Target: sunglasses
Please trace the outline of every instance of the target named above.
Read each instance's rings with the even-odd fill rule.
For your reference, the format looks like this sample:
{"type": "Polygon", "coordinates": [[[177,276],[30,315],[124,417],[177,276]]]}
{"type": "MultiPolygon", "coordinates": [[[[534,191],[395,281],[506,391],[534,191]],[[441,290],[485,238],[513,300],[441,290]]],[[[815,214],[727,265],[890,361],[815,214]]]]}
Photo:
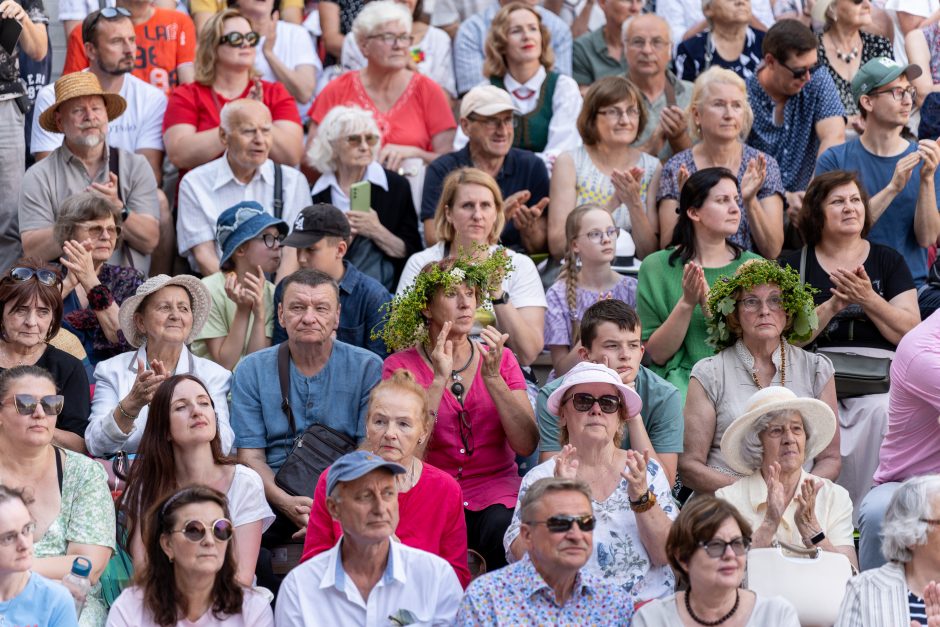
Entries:
{"type": "Polygon", "coordinates": [[[346,137],[346,141],[350,146],[357,147],[364,141],[369,147],[374,147],[378,142],[378,136],[373,134],[364,134],[366,135],[357,134],[355,135],[350,135],[346,137]]]}
{"type": "Polygon", "coordinates": [[[596,520],[593,515],[573,516],[575,515],[558,515],[550,517],[543,521],[532,521],[525,523],[529,525],[537,525],[544,524],[551,533],[560,533],[569,531],[576,522],[581,531],[591,531],[595,528],[596,520]]]}
{"type": "Polygon", "coordinates": [[[219,44],[225,44],[234,47],[243,47],[243,43],[247,43],[249,47],[253,47],[257,46],[260,40],[260,36],[257,32],[251,31],[247,33],[232,32],[220,37],[219,44]]]}
{"type": "Polygon", "coordinates": [[[741,556],[745,554],[749,548],[751,543],[751,539],[746,537],[740,537],[727,542],[719,540],[713,540],[709,542],[699,542],[698,545],[703,548],[708,556],[716,559],[721,557],[725,554],[727,547],[731,547],[733,553],[737,556],[741,556]]]}
{"type": "Polygon", "coordinates": [[[233,536],[233,525],[230,520],[222,518],[213,521],[209,529],[202,521],[194,520],[187,521],[181,530],[173,530],[169,533],[180,533],[188,540],[195,543],[201,542],[206,536],[210,529],[213,537],[217,540],[223,542],[227,541],[233,536]]]}
{"type": "Polygon", "coordinates": [[[465,451],[468,456],[472,455],[474,450],[474,443],[472,429],[472,425],[468,411],[462,409],[457,413],[458,421],[459,435],[465,451]]]}
{"type": "MultiPolygon", "coordinates": [[[[44,414],[49,415],[59,415],[64,407],[64,396],[60,395],[52,395],[44,396],[38,399],[34,395],[28,394],[16,394],[12,396],[15,409],[21,415],[29,416],[34,414],[38,404],[42,407],[44,414]]],[[[7,400],[2,403],[7,405],[7,400]]]]}
{"type": "Polygon", "coordinates": [[[101,18],[109,21],[119,18],[132,18],[131,14],[127,9],[119,7],[105,7],[97,12],[90,22],[86,25],[83,24],[82,34],[84,41],[92,41],[96,25],[101,18]]]}
{"type": "Polygon", "coordinates": [[[790,72],[795,80],[801,80],[809,74],[818,69],[819,65],[818,63],[812,66],[808,67],[794,69],[785,64],[781,61],[779,62],[781,66],[790,72]]]}
{"type": "Polygon", "coordinates": [[[590,410],[596,402],[599,406],[602,412],[608,414],[613,414],[619,411],[622,399],[618,396],[612,395],[604,395],[599,398],[587,393],[576,393],[569,397],[575,410],[582,412],[590,410]]]}
{"type": "Polygon", "coordinates": [[[10,270],[10,275],[13,280],[19,282],[24,282],[29,280],[34,277],[42,284],[48,286],[57,286],[60,282],[59,277],[54,271],[43,269],[36,269],[24,267],[15,267],[10,270]]]}

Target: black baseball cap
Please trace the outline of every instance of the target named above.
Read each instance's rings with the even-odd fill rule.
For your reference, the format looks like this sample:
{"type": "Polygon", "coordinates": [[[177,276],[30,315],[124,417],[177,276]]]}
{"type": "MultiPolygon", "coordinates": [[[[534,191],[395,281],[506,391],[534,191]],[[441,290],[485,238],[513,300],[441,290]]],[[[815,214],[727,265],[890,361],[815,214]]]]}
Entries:
{"type": "Polygon", "coordinates": [[[351,236],[349,223],[344,213],[332,204],[324,203],[318,203],[301,210],[294,222],[292,231],[284,241],[283,245],[298,248],[308,248],[324,237],[329,236],[339,237],[347,241],[351,236]]]}

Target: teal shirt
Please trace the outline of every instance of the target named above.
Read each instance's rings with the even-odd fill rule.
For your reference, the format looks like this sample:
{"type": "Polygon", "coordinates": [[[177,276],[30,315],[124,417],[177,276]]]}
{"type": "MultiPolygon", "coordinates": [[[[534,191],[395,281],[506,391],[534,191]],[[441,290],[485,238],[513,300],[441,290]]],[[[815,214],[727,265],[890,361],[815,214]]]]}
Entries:
{"type": "MultiPolygon", "coordinates": [[[[671,384],[645,367],[641,366],[635,380],[635,389],[643,403],[641,416],[654,450],[658,453],[683,453],[684,421],[682,411],[682,404],[678,390],[671,384]]],[[[554,452],[561,451],[559,418],[547,409],[547,399],[563,382],[564,376],[547,384],[539,391],[536,410],[540,433],[540,452],[554,452]]],[[[621,448],[630,449],[629,434],[625,433],[621,448]]]]}

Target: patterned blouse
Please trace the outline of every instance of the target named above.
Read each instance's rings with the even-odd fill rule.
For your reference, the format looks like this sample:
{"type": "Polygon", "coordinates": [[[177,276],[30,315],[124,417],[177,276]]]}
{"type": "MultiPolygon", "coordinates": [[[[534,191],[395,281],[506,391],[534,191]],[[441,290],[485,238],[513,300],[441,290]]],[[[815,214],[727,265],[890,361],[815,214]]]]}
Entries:
{"type": "MultiPolygon", "coordinates": [[[[820,33],[818,47],[818,61],[820,68],[825,67],[828,71],[837,89],[847,115],[857,115],[859,111],[851,92],[851,80],[847,81],[836,72],[831,66],[822,41],[822,35],[820,33]]],[[[860,67],[872,58],[881,57],[894,58],[892,45],[887,39],[881,36],[864,32],[860,32],[862,43],[860,67]]]]}
{"type": "Polygon", "coordinates": [[[923,29],[930,56],[930,72],[933,83],[940,83],[940,24],[935,22],[923,29]]]}
{"type": "Polygon", "coordinates": [[[580,288],[576,288],[576,308],[572,311],[569,307],[567,301],[567,287],[564,280],[557,281],[546,293],[546,298],[548,306],[545,317],[544,342],[546,348],[553,346],[572,346],[571,335],[571,326],[572,320],[580,320],[587,308],[601,300],[608,299],[618,299],[624,301],[632,307],[636,307],[636,296],[637,280],[632,277],[624,276],[613,289],[605,293],[601,293],[580,288]]]}

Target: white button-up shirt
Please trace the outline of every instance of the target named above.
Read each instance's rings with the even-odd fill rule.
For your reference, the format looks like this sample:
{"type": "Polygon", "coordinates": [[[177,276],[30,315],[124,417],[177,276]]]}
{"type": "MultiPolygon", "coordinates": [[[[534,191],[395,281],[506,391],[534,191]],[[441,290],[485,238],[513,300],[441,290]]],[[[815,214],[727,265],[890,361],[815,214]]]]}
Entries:
{"type": "MultiPolygon", "coordinates": [[[[350,209],[350,199],[340,186],[333,170],[322,174],[313,185],[311,189],[311,196],[315,196],[325,189],[331,189],[331,203],[346,214],[350,209]]],[[[363,180],[381,188],[387,192],[389,188],[387,176],[383,168],[375,160],[367,166],[363,180]]]]}
{"type": "MultiPolygon", "coordinates": [[[[142,408],[129,433],[124,433],[118,426],[113,416],[117,403],[129,393],[136,379],[138,371],[138,359],[147,364],[146,348],[142,346],[139,350],[126,352],[98,363],[95,370],[95,388],[89,424],[85,433],[86,448],[95,457],[110,456],[122,450],[128,453],[136,453],[146,424],[150,406],[142,408]]],[[[232,373],[214,362],[195,356],[184,346],[172,374],[193,374],[205,384],[214,404],[223,453],[229,454],[235,439],[229,420],[228,395],[232,373]]]]}
{"type": "MultiPolygon", "coordinates": [[[[273,215],[274,185],[274,162],[269,159],[259,168],[250,182],[242,183],[234,176],[226,155],[194,169],[187,173],[180,182],[178,202],[177,241],[179,253],[188,257],[191,267],[198,270],[194,257],[190,251],[196,245],[216,239],[216,222],[219,215],[225,210],[243,201],[255,201],[273,215]]],[[[305,177],[298,169],[282,165],[283,181],[283,206],[282,219],[291,227],[300,210],[312,203],[305,177]]],[[[221,257],[221,250],[217,247],[217,254],[221,257]]]]}
{"type": "Polygon", "coordinates": [[[292,569],[281,585],[276,608],[276,624],[280,627],[324,625],[333,627],[351,625],[367,627],[390,626],[392,617],[411,617],[398,624],[427,625],[450,625],[454,623],[463,592],[452,567],[443,558],[390,540],[387,568],[381,579],[372,589],[367,599],[363,599],[357,587],[344,571],[341,554],[342,538],[333,548],[292,569]]]}

